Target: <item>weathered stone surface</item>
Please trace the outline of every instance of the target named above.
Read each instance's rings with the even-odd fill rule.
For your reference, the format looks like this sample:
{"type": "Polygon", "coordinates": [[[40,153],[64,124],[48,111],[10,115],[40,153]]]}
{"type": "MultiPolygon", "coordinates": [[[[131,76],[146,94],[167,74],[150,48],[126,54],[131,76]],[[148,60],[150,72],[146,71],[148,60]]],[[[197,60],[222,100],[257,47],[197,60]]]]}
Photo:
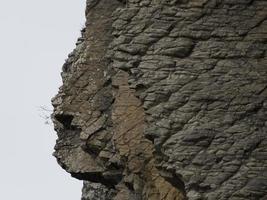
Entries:
{"type": "Polygon", "coordinates": [[[86,16],[88,20],[75,49],[70,55],[63,67],[62,77],[63,85],[52,102],[55,108],[53,118],[58,137],[55,154],[60,165],[75,177],[84,181],[82,200],[106,199],[115,200],[139,199],[164,200],[185,199],[200,200],[205,199],[262,200],[267,199],[267,82],[267,61],[266,56],[267,44],[267,2],[260,0],[132,0],[125,1],[108,0],[87,0],[86,16]]]}

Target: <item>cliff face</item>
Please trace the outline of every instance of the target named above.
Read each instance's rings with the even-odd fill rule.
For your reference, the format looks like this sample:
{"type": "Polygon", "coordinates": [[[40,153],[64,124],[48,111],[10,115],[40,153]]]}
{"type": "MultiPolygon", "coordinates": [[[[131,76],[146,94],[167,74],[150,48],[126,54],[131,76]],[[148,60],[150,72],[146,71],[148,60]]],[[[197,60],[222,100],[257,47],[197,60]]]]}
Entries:
{"type": "Polygon", "coordinates": [[[267,199],[267,63],[266,57],[267,25],[267,2],[262,0],[130,0],[126,1],[108,0],[87,0],[86,16],[87,21],[76,47],[64,64],[62,74],[63,84],[56,96],[52,101],[54,108],[53,119],[58,138],[54,153],[60,165],[74,177],[84,181],[82,200],[133,200],[137,199],[152,200],[162,200],[205,199],[262,200],[267,199]]]}

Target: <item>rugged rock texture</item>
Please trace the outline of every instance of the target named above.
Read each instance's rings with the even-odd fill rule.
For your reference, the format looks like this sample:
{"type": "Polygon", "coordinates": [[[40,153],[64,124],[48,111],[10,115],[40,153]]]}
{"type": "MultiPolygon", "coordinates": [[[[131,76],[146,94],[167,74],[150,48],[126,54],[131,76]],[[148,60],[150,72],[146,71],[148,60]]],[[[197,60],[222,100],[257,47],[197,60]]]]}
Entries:
{"type": "Polygon", "coordinates": [[[266,57],[267,43],[267,1],[261,0],[130,0],[126,1],[108,0],[87,0],[86,17],[86,26],[82,31],[82,36],[78,40],[76,49],[70,54],[64,65],[62,74],[63,84],[57,95],[52,101],[55,110],[52,116],[58,136],[54,154],[60,165],[74,177],[84,181],[82,200],[181,200],[185,199],[196,200],[223,200],[227,199],[240,200],[267,200],[267,62],[266,57]]]}

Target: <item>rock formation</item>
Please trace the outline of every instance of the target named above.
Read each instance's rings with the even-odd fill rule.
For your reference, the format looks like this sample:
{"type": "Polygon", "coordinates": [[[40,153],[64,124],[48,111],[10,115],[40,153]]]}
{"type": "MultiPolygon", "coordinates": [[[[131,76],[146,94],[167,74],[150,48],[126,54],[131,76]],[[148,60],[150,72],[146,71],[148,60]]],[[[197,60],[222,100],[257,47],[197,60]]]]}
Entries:
{"type": "Polygon", "coordinates": [[[54,107],[53,120],[58,136],[54,154],[61,166],[74,177],[84,181],[81,200],[227,200],[267,200],[267,61],[266,57],[267,43],[267,1],[263,0],[107,0],[87,0],[86,15],[86,26],[82,31],[76,47],[63,65],[62,74],[63,84],[52,101],[54,107]]]}

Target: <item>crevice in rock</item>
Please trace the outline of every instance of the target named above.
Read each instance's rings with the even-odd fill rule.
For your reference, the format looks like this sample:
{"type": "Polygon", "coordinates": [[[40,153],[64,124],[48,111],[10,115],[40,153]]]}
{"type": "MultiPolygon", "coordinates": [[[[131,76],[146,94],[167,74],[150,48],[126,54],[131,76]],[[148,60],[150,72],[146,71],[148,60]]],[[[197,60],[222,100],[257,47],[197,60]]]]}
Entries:
{"type": "Polygon", "coordinates": [[[90,172],[91,173],[87,172],[89,173],[71,173],[72,176],[80,180],[85,180],[90,181],[96,183],[100,183],[111,189],[115,189],[115,187],[120,181],[122,177],[122,175],[118,175],[112,179],[107,179],[104,177],[102,172],[94,172],[96,173],[90,172]]]}
{"type": "Polygon", "coordinates": [[[64,114],[57,114],[54,116],[57,121],[58,119],[58,123],[59,121],[66,129],[73,130],[77,128],[71,124],[74,117],[72,115],[64,114]]]}

